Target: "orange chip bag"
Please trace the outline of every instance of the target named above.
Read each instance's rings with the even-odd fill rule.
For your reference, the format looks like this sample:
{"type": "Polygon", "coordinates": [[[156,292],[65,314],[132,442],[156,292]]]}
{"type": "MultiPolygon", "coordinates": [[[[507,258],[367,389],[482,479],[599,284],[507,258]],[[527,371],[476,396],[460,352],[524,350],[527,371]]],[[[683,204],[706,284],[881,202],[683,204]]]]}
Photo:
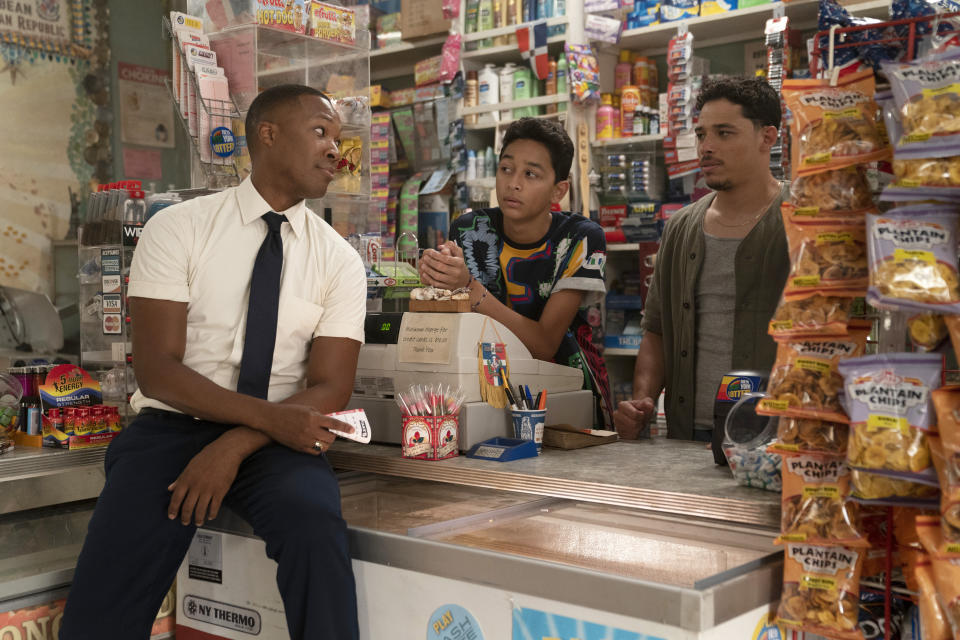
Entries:
{"type": "Polygon", "coordinates": [[[782,95],[793,116],[791,124],[791,151],[795,175],[802,176],[891,158],[891,151],[887,143],[882,123],[877,120],[878,108],[874,100],[875,84],[872,69],[842,77],[838,86],[831,87],[828,79],[784,80],[782,95]]]}
{"type": "Polygon", "coordinates": [[[928,439],[932,460],[937,473],[941,489],[941,533],[945,542],[953,548],[943,550],[950,553],[956,553],[960,558],[960,455],[956,454],[947,457],[940,438],[931,435],[928,439]]]}
{"type": "MultiPolygon", "coordinates": [[[[938,429],[945,451],[960,453],[960,386],[953,385],[940,388],[932,392],[932,400],[937,413],[938,429]]],[[[954,316],[949,316],[944,319],[950,329],[952,340],[956,329],[960,332],[960,317],[954,316]]]]}
{"type": "Polygon", "coordinates": [[[862,553],[857,550],[839,546],[824,546],[796,543],[788,543],[785,552],[784,583],[776,621],[790,627],[843,640],[864,640],[858,628],[859,584],[862,562],[862,553]]]}
{"type": "Polygon", "coordinates": [[[939,551],[943,544],[939,518],[935,516],[917,516],[916,525],[919,537],[924,548],[930,556],[935,589],[940,603],[953,632],[955,638],[960,638],[960,558],[952,558],[946,556],[939,551]]]}
{"type": "Polygon", "coordinates": [[[861,218],[822,220],[806,220],[791,214],[789,209],[782,209],[783,220],[788,240],[791,267],[784,292],[786,296],[801,292],[816,292],[839,296],[853,297],[864,295],[869,281],[865,220],[861,218]]]}
{"type": "Polygon", "coordinates": [[[766,397],[758,403],[757,413],[765,415],[782,415],[847,423],[848,419],[840,405],[838,395],[844,385],[838,370],[838,363],[844,359],[862,355],[869,330],[858,327],[851,330],[849,336],[832,338],[798,338],[779,342],[776,361],[772,370],[766,397]]]}
{"type": "Polygon", "coordinates": [[[952,640],[952,634],[944,612],[938,600],[933,572],[932,563],[928,555],[923,554],[912,568],[912,573],[919,593],[918,604],[921,626],[923,630],[923,640],[952,640]]]}
{"type": "Polygon", "coordinates": [[[849,493],[849,474],[843,457],[820,455],[792,455],[784,454],[782,464],[782,498],[781,533],[777,542],[802,542],[826,544],[843,544],[849,546],[867,546],[868,542],[860,530],[858,505],[846,500],[849,493]]]}
{"type": "Polygon", "coordinates": [[[769,324],[768,333],[774,337],[807,336],[839,336],[846,335],[853,299],[848,297],[826,295],[815,291],[797,292],[783,296],[769,324]]]}
{"type": "Polygon", "coordinates": [[[780,417],[778,425],[777,440],[768,448],[774,452],[821,453],[844,455],[846,450],[849,430],[848,425],[824,421],[817,419],[808,419],[788,417],[780,417]]]}
{"type": "Polygon", "coordinates": [[[790,185],[791,195],[789,205],[797,215],[828,217],[862,215],[874,206],[873,195],[867,180],[865,168],[859,166],[855,166],[811,175],[797,177],[790,185]]]}

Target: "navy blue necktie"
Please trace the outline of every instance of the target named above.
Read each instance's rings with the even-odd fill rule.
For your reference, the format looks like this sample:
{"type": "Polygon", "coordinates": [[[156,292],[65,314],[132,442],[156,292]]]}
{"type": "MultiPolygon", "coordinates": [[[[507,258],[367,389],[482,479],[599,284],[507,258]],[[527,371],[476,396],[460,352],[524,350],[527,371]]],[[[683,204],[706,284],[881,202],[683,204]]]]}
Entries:
{"type": "Polygon", "coordinates": [[[259,250],[254,264],[251,282],[243,351],[237,388],[237,392],[265,399],[268,393],[276,335],[283,256],[283,246],[280,227],[287,218],[283,215],[270,212],[262,216],[268,227],[268,232],[259,250]]]}

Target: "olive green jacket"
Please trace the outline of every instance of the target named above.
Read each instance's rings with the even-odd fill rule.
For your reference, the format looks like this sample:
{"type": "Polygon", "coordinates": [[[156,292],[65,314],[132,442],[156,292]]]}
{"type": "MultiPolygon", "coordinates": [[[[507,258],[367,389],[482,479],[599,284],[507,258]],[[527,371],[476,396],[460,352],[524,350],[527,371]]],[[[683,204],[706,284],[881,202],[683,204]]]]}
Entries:
{"type": "MultiPolygon", "coordinates": [[[[703,220],[714,195],[708,195],[679,211],[667,221],[659,249],[654,273],[645,304],[642,330],[662,335],[664,354],[665,407],[669,438],[692,439],[694,430],[696,321],[695,294],[704,254],[703,220]]],[[[781,202],[789,196],[789,184],[784,182],[780,196],[738,246],[735,260],[736,276],[736,306],[731,370],[751,369],[769,372],[775,360],[776,345],[767,332],[769,321],[776,309],[789,271],[788,247],[780,212],[781,202]]]]}

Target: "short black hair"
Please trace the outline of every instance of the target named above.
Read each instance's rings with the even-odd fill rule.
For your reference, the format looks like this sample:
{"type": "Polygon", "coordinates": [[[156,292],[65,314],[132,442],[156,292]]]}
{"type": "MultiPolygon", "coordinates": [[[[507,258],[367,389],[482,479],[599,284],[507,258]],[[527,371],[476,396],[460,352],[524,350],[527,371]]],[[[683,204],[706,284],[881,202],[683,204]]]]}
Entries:
{"type": "Polygon", "coordinates": [[[251,104],[245,118],[245,129],[248,151],[252,153],[257,143],[257,137],[256,130],[260,123],[268,119],[275,108],[297,99],[301,96],[306,95],[318,96],[333,104],[331,98],[323,92],[312,87],[298,84],[283,84],[268,88],[258,94],[251,104]]]}
{"type": "Polygon", "coordinates": [[[744,117],[752,121],[757,127],[770,126],[779,128],[782,120],[781,99],[777,92],[762,78],[724,78],[705,83],[698,96],[696,106],[699,112],[707,102],[723,99],[741,106],[744,117]]]}
{"type": "Polygon", "coordinates": [[[501,147],[501,157],[508,146],[515,141],[526,139],[532,140],[540,143],[547,147],[555,174],[555,183],[568,179],[574,155],[574,145],[566,131],[560,124],[554,121],[540,118],[524,117],[510,124],[505,131],[501,147]]]}

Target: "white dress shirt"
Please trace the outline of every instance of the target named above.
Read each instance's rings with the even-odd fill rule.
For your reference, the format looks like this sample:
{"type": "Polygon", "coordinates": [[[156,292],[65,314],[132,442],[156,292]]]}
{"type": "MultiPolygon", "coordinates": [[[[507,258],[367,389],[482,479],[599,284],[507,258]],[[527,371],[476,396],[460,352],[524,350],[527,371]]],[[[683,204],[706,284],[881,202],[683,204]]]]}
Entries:
{"type": "MultiPolygon", "coordinates": [[[[128,296],[187,302],[186,345],[183,364],[223,387],[235,391],[243,349],[250,284],[256,256],[268,230],[261,216],[272,210],[248,178],[237,187],[172,206],[155,215],[144,228],[131,264],[128,296]]],[[[281,401],[304,388],[311,340],[321,336],[363,340],[366,305],[366,274],[359,253],[302,201],[282,213],[290,223],[282,225],[283,257],[277,332],[268,396],[269,401],[281,401]]],[[[138,388],[130,401],[135,412],[147,407],[176,410],[143,394],[138,388]]]]}

